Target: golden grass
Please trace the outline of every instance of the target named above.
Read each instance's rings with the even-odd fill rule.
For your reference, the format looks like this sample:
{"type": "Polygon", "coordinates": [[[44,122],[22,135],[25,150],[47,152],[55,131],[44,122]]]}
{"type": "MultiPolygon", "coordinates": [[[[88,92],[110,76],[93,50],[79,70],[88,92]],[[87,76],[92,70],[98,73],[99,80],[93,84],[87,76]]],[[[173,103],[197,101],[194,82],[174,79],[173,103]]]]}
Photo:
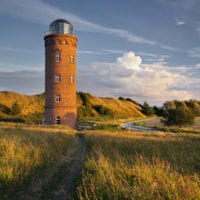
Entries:
{"type": "Polygon", "coordinates": [[[142,133],[127,131],[111,133],[111,132],[89,131],[85,136],[86,141],[89,146],[90,152],[82,173],[82,178],[78,187],[79,199],[147,199],[151,200],[158,199],[185,200],[200,199],[200,161],[199,157],[200,151],[200,136],[189,134],[190,135],[183,134],[177,135],[173,134],[153,133],[142,133]]]}
{"type": "Polygon", "coordinates": [[[24,95],[12,92],[0,92],[0,103],[10,108],[11,108],[12,104],[17,102],[19,105],[21,110],[21,114],[24,115],[31,114],[37,112],[43,112],[44,108],[44,98],[41,93],[41,95],[31,95],[33,96],[24,95]]]}
{"type": "Polygon", "coordinates": [[[136,104],[133,103],[129,101],[124,100],[120,100],[113,98],[104,98],[92,96],[91,97],[90,101],[92,105],[101,105],[108,108],[113,111],[113,112],[117,118],[133,118],[144,117],[144,116],[141,112],[141,107],[140,107],[136,104]]]}
{"type": "Polygon", "coordinates": [[[65,131],[58,129],[54,129],[34,127],[21,127],[17,128],[15,127],[9,128],[1,127],[0,130],[0,200],[9,199],[13,199],[18,191],[23,189],[26,183],[28,183],[33,179],[35,174],[41,173],[45,169],[46,169],[56,162],[61,155],[67,150],[74,139],[74,133],[69,134],[65,131]]]}

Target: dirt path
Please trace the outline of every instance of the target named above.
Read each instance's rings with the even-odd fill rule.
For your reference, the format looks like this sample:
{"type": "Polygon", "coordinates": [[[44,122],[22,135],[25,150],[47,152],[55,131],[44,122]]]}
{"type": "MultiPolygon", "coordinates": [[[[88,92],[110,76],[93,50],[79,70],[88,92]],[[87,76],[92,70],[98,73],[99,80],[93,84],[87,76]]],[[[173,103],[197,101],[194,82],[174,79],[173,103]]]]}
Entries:
{"type": "Polygon", "coordinates": [[[78,150],[75,156],[73,161],[70,166],[69,165],[68,171],[63,178],[63,179],[59,185],[58,186],[56,191],[54,191],[54,200],[59,200],[72,199],[76,199],[76,193],[75,191],[76,187],[77,179],[81,171],[82,166],[86,155],[86,149],[83,138],[80,134],[78,137],[79,145],[77,150],[78,150]]]}
{"type": "Polygon", "coordinates": [[[27,187],[26,191],[20,192],[17,199],[24,200],[65,200],[76,199],[76,183],[80,173],[86,154],[86,147],[84,141],[83,135],[77,135],[74,142],[69,149],[58,161],[55,165],[51,166],[51,168],[46,170],[44,173],[34,177],[34,179],[31,184],[27,187]]]}
{"type": "Polygon", "coordinates": [[[128,129],[130,129],[136,131],[143,131],[154,132],[158,132],[158,130],[155,130],[157,129],[141,126],[137,126],[133,124],[136,122],[140,122],[145,121],[153,118],[149,118],[147,119],[140,120],[129,122],[125,122],[121,124],[122,127],[128,129]]]}

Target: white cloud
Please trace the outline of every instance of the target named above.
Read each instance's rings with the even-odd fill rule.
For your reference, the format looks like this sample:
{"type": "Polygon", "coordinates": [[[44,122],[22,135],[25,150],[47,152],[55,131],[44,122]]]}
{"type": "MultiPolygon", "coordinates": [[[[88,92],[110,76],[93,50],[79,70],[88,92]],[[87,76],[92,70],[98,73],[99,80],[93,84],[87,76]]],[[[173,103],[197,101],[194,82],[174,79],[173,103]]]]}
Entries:
{"type": "Polygon", "coordinates": [[[134,52],[127,52],[129,53],[124,53],[122,56],[122,57],[117,58],[117,61],[116,62],[118,66],[122,66],[127,69],[136,70],[140,70],[140,66],[142,62],[142,60],[140,56],[136,56],[134,52]]]}
{"type": "Polygon", "coordinates": [[[181,26],[185,24],[185,22],[181,20],[177,19],[175,19],[176,23],[177,26],[181,26]]]}
{"type": "Polygon", "coordinates": [[[142,60],[141,57],[135,55],[134,52],[127,52],[129,53],[124,53],[121,57],[117,58],[115,63],[95,63],[88,67],[83,70],[80,69],[78,79],[79,90],[87,91],[99,96],[111,96],[120,97],[118,96],[130,97],[140,102],[147,101],[152,104],[157,104],[161,105],[163,103],[167,100],[180,99],[178,100],[191,99],[195,97],[200,98],[200,95],[194,90],[191,88],[196,88],[196,86],[200,85],[200,80],[196,78],[192,79],[188,77],[183,73],[186,68],[185,66],[175,67],[178,70],[173,70],[173,67],[165,66],[162,64],[157,63],[151,64],[142,64],[142,60]],[[181,69],[181,73],[179,73],[178,68],[181,69]]]}
{"type": "Polygon", "coordinates": [[[140,36],[136,34],[123,29],[119,29],[107,27],[102,26],[94,23],[72,14],[69,12],[60,9],[44,2],[40,0],[1,0],[0,13],[6,15],[12,16],[16,18],[19,18],[25,21],[42,24],[46,25],[57,18],[64,18],[69,20],[75,26],[76,30],[84,31],[89,32],[103,33],[113,35],[124,39],[131,42],[149,45],[154,46],[156,45],[162,48],[167,49],[171,51],[176,51],[179,49],[172,47],[168,46],[160,43],[140,36]]]}

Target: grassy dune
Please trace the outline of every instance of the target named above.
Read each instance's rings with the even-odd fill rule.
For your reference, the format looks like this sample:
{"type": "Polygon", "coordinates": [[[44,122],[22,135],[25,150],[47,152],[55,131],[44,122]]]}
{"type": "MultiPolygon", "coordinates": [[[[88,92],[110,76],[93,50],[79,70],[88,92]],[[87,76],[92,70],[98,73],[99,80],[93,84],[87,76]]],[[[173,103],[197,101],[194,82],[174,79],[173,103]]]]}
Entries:
{"type": "Polygon", "coordinates": [[[136,117],[141,117],[145,116],[141,113],[141,107],[138,105],[132,102],[126,100],[122,100],[111,98],[104,98],[93,96],[91,96],[91,100],[92,105],[101,105],[110,109],[114,114],[116,118],[121,117],[119,118],[136,117]]]}
{"type": "Polygon", "coordinates": [[[21,114],[24,115],[28,115],[37,112],[43,112],[44,102],[44,96],[43,94],[37,95],[33,95],[31,96],[19,94],[14,92],[10,92],[4,91],[5,92],[0,92],[0,105],[3,105],[9,108],[11,108],[12,104],[17,102],[19,105],[21,110],[21,114]]]}
{"type": "Polygon", "coordinates": [[[106,132],[94,131],[86,133],[85,138],[89,148],[89,154],[82,173],[82,177],[78,188],[79,198],[84,199],[147,199],[151,200],[158,199],[185,200],[200,199],[200,141],[200,136],[191,134],[183,135],[167,134],[137,133],[125,131],[121,132],[106,132]]]}
{"type": "MultiPolygon", "coordinates": [[[[77,95],[77,99],[78,117],[79,121],[85,121],[92,120],[99,121],[125,119],[129,119],[129,118],[133,119],[144,118],[144,116],[141,112],[141,106],[132,100],[121,100],[113,98],[106,98],[96,97],[92,95],[87,93],[79,92],[77,95]]],[[[35,95],[29,96],[16,93],[12,92],[2,91],[0,94],[0,120],[8,122],[22,122],[31,124],[35,123],[37,124],[41,124],[43,118],[44,106],[44,94],[35,95]],[[13,114],[13,107],[12,109],[13,104],[18,104],[20,111],[18,114],[13,114]]]]}
{"type": "Polygon", "coordinates": [[[70,131],[64,131],[59,129],[55,129],[27,127],[15,127],[11,128],[1,127],[0,130],[0,199],[2,200],[11,199],[15,199],[17,194],[21,189],[22,191],[28,182],[29,185],[36,174],[40,174],[58,160],[59,157],[67,150],[74,139],[74,134],[66,133],[70,131]]]}

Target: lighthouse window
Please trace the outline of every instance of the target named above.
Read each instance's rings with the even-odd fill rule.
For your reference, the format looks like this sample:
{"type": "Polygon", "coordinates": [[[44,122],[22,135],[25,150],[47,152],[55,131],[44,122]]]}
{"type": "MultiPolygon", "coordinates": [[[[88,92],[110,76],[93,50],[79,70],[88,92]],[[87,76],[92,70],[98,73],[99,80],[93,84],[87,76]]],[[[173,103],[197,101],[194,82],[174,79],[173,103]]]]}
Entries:
{"type": "Polygon", "coordinates": [[[56,55],[56,62],[60,62],[61,60],[61,55],[62,54],[58,53],[56,55]]]}
{"type": "Polygon", "coordinates": [[[70,77],[70,83],[73,84],[74,82],[74,76],[72,74],[70,77]]]}
{"type": "Polygon", "coordinates": [[[70,63],[74,63],[74,56],[72,54],[70,57],[70,63]]]}
{"type": "Polygon", "coordinates": [[[57,103],[61,101],[61,95],[59,94],[60,95],[56,95],[55,98],[55,102],[57,102],[57,103]]]}
{"type": "Polygon", "coordinates": [[[56,116],[55,122],[56,124],[60,124],[61,120],[60,121],[60,116],[56,116]]]}
{"type": "Polygon", "coordinates": [[[60,83],[61,81],[61,76],[62,75],[58,74],[56,75],[55,76],[55,83],[60,83]]]}

